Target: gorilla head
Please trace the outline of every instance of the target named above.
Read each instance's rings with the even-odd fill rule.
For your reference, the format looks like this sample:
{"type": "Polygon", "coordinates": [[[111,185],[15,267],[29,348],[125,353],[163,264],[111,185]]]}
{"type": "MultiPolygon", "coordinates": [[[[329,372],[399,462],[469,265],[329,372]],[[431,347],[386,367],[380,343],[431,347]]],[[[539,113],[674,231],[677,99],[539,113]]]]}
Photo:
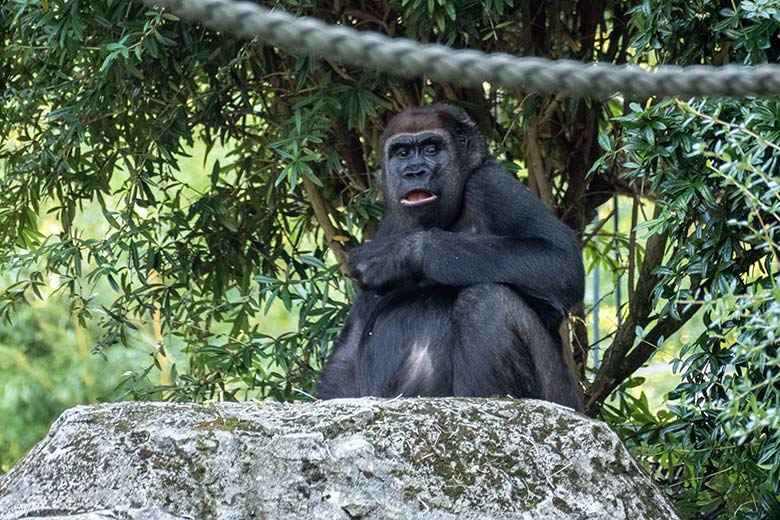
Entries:
{"type": "Polygon", "coordinates": [[[410,108],[400,113],[389,122],[380,140],[380,147],[382,171],[380,184],[386,210],[405,224],[406,229],[439,227],[444,229],[457,218],[461,206],[465,183],[471,173],[487,159],[487,147],[484,139],[478,131],[474,122],[460,109],[444,104],[430,106],[410,108]]]}

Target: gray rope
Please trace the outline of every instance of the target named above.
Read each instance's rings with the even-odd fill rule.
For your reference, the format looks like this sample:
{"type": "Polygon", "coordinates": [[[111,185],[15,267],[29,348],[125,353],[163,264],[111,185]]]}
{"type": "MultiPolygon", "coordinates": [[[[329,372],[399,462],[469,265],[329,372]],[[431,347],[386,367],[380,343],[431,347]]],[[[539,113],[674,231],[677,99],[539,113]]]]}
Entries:
{"type": "Polygon", "coordinates": [[[358,31],[348,27],[325,24],[313,18],[297,17],[278,10],[269,10],[252,2],[231,0],[143,0],[148,4],[168,8],[178,16],[246,38],[258,37],[286,51],[319,55],[338,63],[369,67],[406,76],[426,76],[434,80],[464,85],[480,85],[484,82],[499,86],[539,92],[562,92],[573,95],[603,98],[619,92],[631,97],[666,96],[703,96],[726,95],[738,97],[780,94],[780,65],[743,66],[692,66],[688,67],[662,66],[647,70],[636,66],[597,65],[568,60],[552,60],[530,57],[517,57],[505,54],[488,54],[473,50],[456,50],[440,45],[424,45],[405,38],[391,38],[375,33],[358,31]]]}

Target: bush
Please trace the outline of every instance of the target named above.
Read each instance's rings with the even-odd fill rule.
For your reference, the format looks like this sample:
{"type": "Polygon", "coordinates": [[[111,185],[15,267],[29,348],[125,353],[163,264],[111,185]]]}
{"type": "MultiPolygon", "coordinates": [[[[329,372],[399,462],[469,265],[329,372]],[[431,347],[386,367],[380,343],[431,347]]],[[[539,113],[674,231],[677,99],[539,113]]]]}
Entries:
{"type": "MultiPolygon", "coordinates": [[[[777,99],[593,100],[433,83],[281,52],[256,41],[242,41],[135,3],[63,0],[14,0],[0,6],[2,109],[0,113],[0,238],[4,272],[13,279],[0,295],[0,315],[11,320],[30,298],[46,297],[45,280],[55,274],[75,320],[99,325],[98,353],[120,343],[133,347],[136,330],[154,331],[154,362],[128,375],[118,395],[197,401],[257,397],[300,399],[312,394],[319,369],[354,291],[343,275],[345,252],[371,235],[380,214],[373,175],[376,142],[386,117],[405,106],[436,100],[456,102],[468,109],[495,144],[493,152],[581,235],[589,269],[598,266],[628,295],[627,302],[612,293],[616,319],[597,357],[586,323],[593,308],[607,303],[590,300],[572,312],[571,344],[590,413],[610,420],[689,514],[765,517],[778,514],[777,386],[778,153],[780,110],[777,99]],[[669,408],[655,413],[637,388],[635,373],[661,350],[675,354],[682,383],[671,395],[669,408]],[[610,231],[603,206],[619,194],[631,202],[631,229],[610,231]],[[280,304],[293,316],[296,327],[283,333],[264,313],[280,304]],[[679,345],[667,340],[680,328],[697,321],[703,333],[679,345]],[[38,219],[47,212],[57,219],[57,232],[42,233],[38,219]],[[141,384],[144,374],[160,371],[160,385],[141,384]]],[[[361,29],[487,51],[619,63],[759,63],[777,61],[780,8],[776,0],[729,2],[667,0],[530,2],[453,0],[365,3],[308,1],[279,3],[280,8],[361,29]]]]}

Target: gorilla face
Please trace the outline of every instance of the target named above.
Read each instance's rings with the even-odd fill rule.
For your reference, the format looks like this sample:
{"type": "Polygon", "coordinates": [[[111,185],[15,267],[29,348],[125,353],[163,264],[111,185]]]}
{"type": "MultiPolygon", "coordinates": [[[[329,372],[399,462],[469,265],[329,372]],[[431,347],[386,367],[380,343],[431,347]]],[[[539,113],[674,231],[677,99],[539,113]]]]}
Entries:
{"type": "Polygon", "coordinates": [[[463,110],[449,105],[437,104],[425,107],[413,107],[405,110],[389,121],[380,139],[382,173],[380,181],[386,211],[392,215],[391,221],[395,228],[406,231],[434,228],[447,229],[459,217],[463,202],[466,181],[473,171],[482,165],[488,156],[485,140],[474,123],[463,110]]]}
{"type": "Polygon", "coordinates": [[[384,143],[384,159],[383,192],[386,208],[416,227],[428,228],[433,227],[446,228],[457,216],[457,208],[461,207],[463,187],[468,171],[458,162],[459,152],[457,144],[449,132],[442,129],[432,129],[419,132],[395,134],[384,143]]]}

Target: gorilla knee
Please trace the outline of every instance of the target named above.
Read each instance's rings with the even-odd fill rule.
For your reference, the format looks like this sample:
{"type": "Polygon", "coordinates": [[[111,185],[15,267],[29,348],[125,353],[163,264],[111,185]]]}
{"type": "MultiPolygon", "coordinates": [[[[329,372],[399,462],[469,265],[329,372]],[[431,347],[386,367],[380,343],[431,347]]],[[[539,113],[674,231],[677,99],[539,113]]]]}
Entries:
{"type": "Polygon", "coordinates": [[[530,327],[534,330],[542,326],[538,316],[516,291],[507,285],[495,283],[471,285],[460,291],[455,307],[455,313],[456,319],[464,319],[471,322],[481,316],[488,317],[487,321],[493,323],[510,320],[524,326],[530,327]]]}

